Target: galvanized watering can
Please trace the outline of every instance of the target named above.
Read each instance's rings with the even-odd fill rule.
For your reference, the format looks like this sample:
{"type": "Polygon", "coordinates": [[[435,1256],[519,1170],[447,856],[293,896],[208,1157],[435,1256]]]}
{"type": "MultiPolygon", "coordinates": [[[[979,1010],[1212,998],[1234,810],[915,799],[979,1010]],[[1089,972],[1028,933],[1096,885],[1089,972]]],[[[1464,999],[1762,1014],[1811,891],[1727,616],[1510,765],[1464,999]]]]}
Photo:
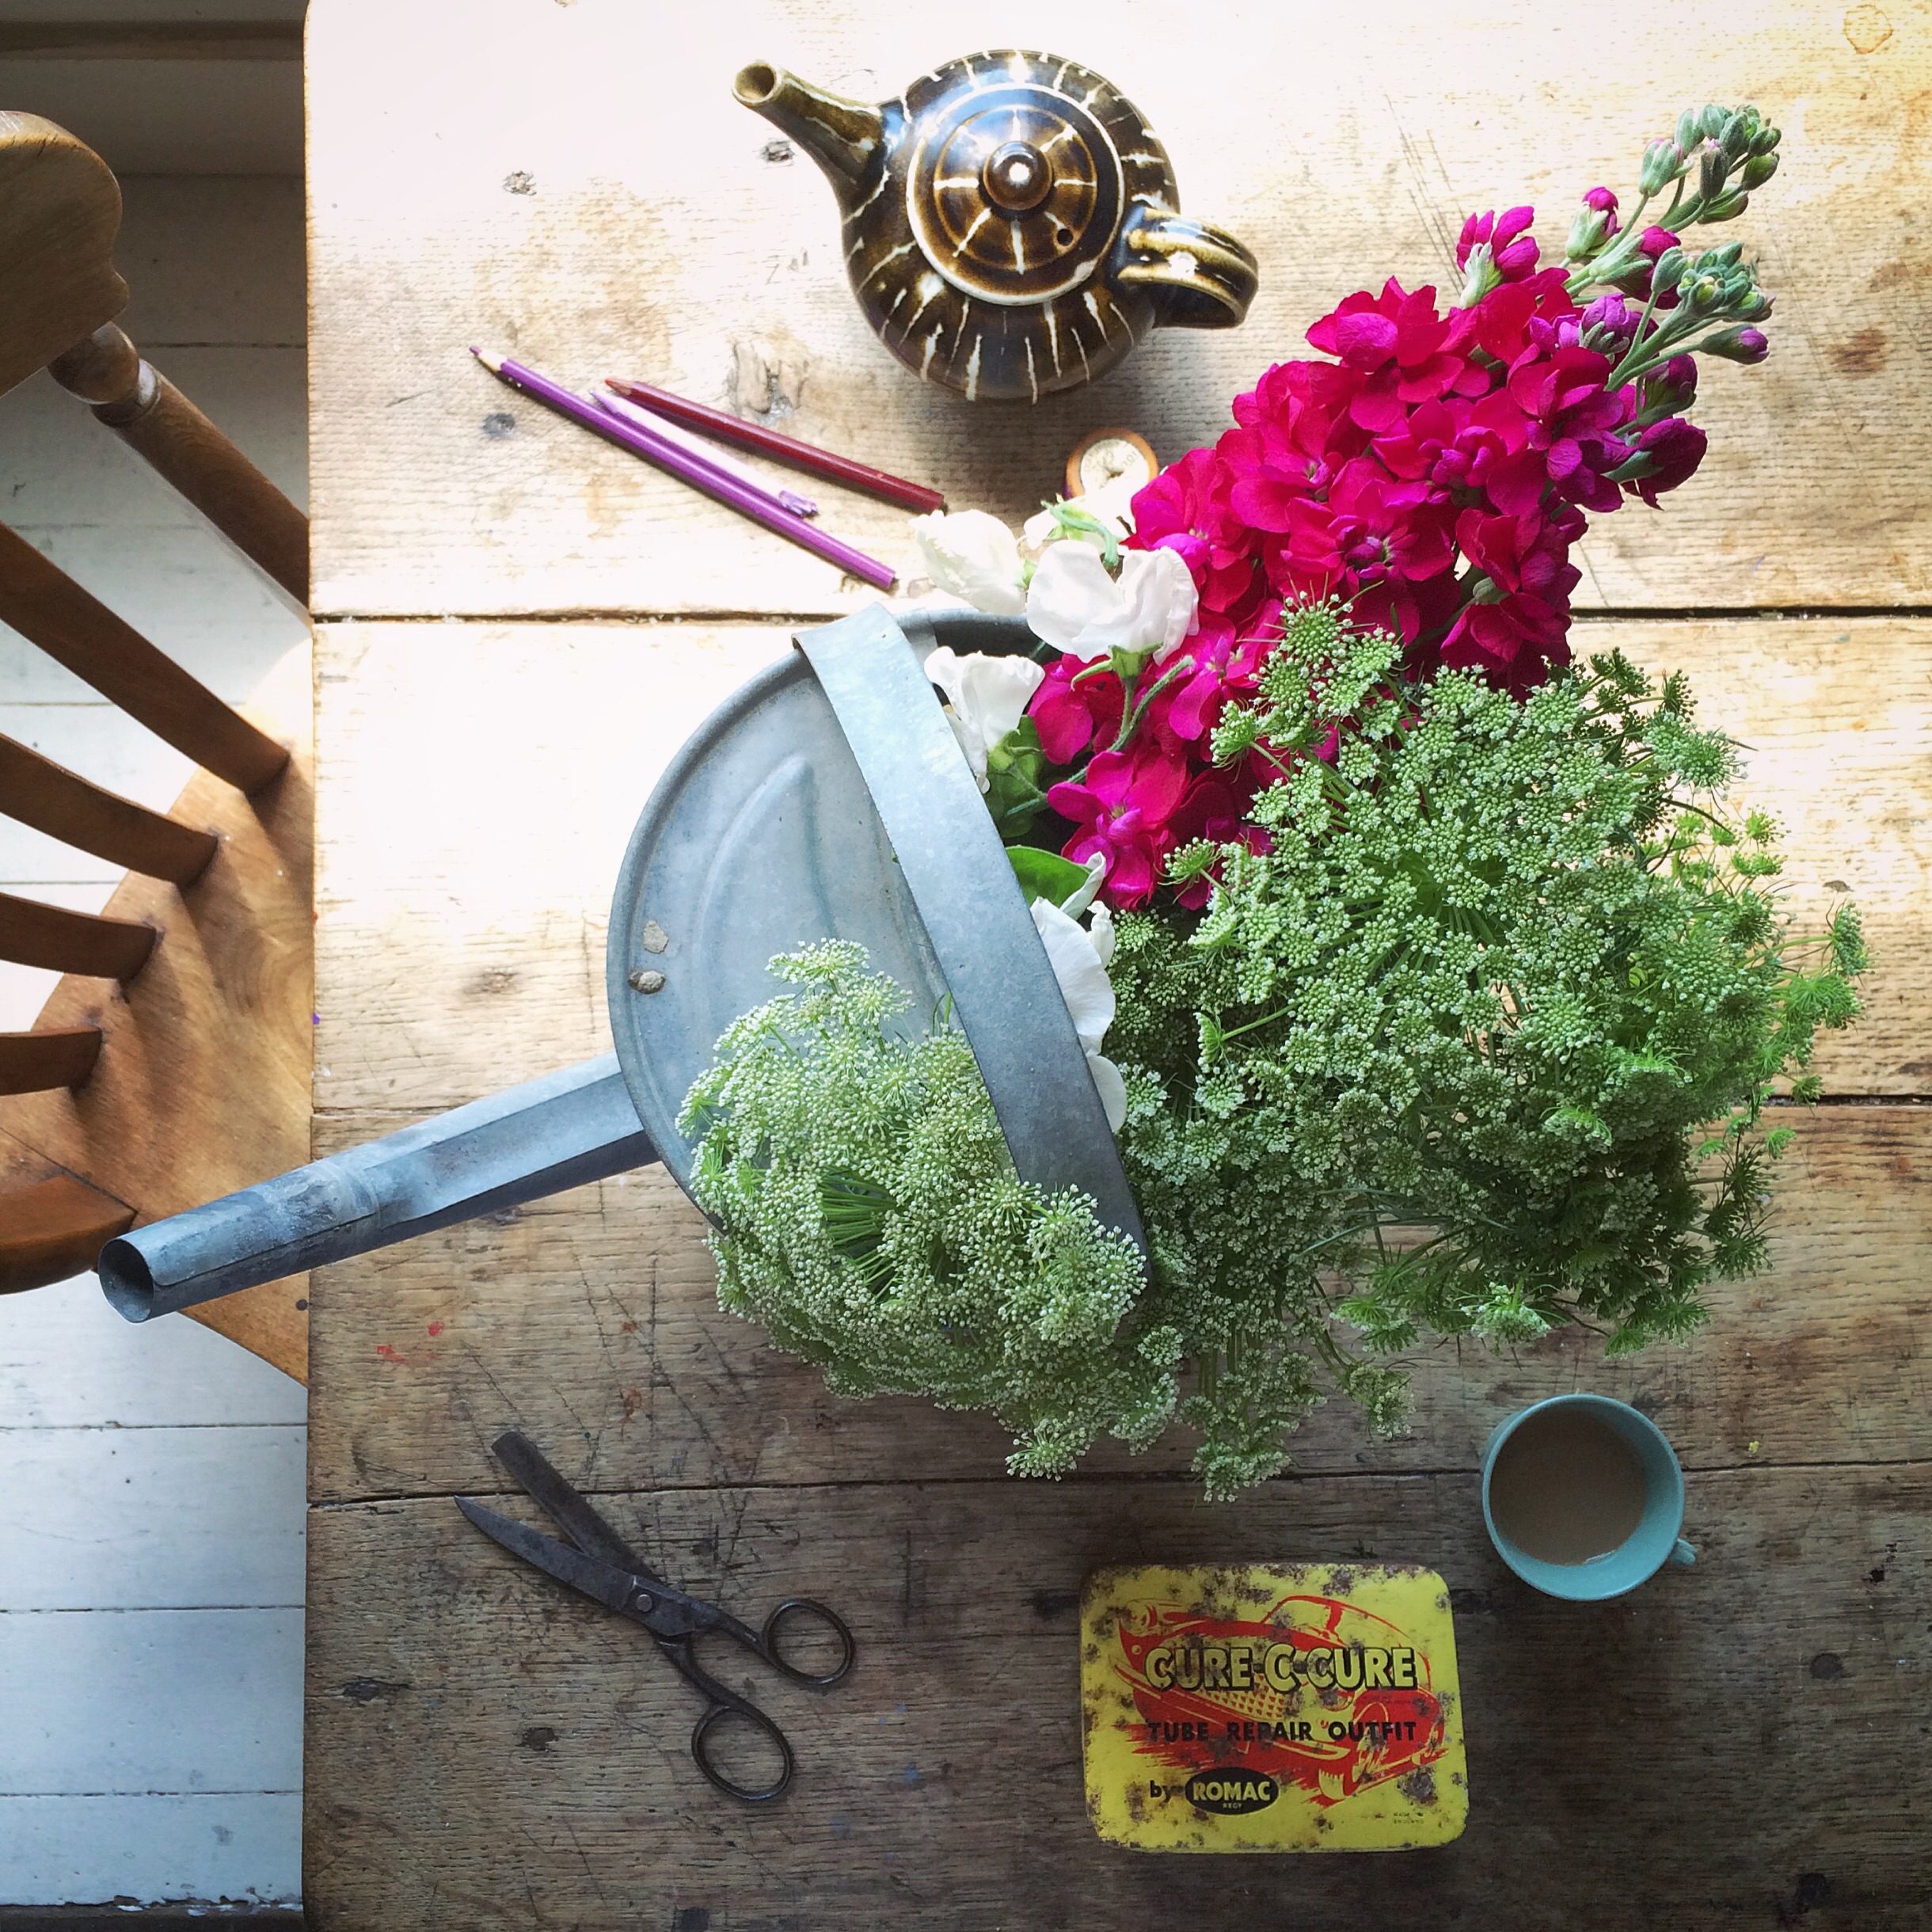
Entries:
{"type": "Polygon", "coordinates": [[[767,960],[819,937],[852,939],[911,995],[910,1017],[919,1024],[949,992],[1021,1177],[1050,1190],[1074,1185],[1093,1196],[1103,1218],[1141,1241],[1139,1217],[1082,1048],[1000,839],[922,664],[934,643],[996,652],[1025,652],[1033,641],[1022,620],[923,613],[899,622],[878,606],[796,637],[797,652],[744,685],[690,739],[657,783],[633,835],[615,889],[606,975],[615,1051],[117,1238],[96,1264],[108,1299],[129,1320],[144,1320],[656,1161],[687,1189],[694,1151],[675,1124],[685,1094],[731,1022],[774,995],[767,960]]]}

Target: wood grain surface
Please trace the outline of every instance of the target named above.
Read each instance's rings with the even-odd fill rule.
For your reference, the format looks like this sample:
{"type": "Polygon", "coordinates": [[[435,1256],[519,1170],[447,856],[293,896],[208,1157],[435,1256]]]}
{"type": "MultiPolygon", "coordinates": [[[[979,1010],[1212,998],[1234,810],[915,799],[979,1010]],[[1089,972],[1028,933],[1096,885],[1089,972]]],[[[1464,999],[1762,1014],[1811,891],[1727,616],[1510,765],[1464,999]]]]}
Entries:
{"type": "MultiPolygon", "coordinates": [[[[651,1169],[405,1244],[319,1273],[311,1358],[310,1485],[318,1500],[498,1486],[488,1445],[504,1428],[522,1428],[576,1483],[593,1488],[890,1481],[915,1474],[979,1479],[998,1475],[1010,1443],[994,1420],[909,1399],[840,1400],[806,1363],[771,1348],[760,1329],[719,1311],[702,1219],[660,1169],[651,1169]]],[[[1797,1135],[1784,1162],[1767,1272],[1711,1293],[1710,1324],[1689,1343],[1608,1363],[1595,1338],[1568,1330],[1509,1355],[1442,1344],[1413,1358],[1416,1410],[1405,1436],[1378,1441],[1345,1401],[1319,1410],[1293,1442],[1303,1471],[1415,1473],[1474,1467],[1495,1424],[1525,1404],[1581,1386],[1616,1395],[1651,1413],[1692,1468],[1932,1458],[1932,1415],[1921,1398],[1932,1371],[1932,1287],[1922,1264],[1932,1232],[1932,1108],[1827,1107],[1791,1116],[1797,1135]]],[[[1143,1458],[1103,1447],[1086,1466],[1116,1473],[1185,1470],[1192,1442],[1177,1429],[1143,1458]]],[[[395,1116],[335,1116],[320,1122],[324,1150],[397,1124],[395,1116]]]]}
{"type": "MultiPolygon", "coordinates": [[[[1628,182],[1641,145],[1690,100],[1754,98],[1785,128],[1784,167],[1736,228],[1779,295],[1770,362],[1706,378],[1705,470],[1656,516],[1632,506],[1592,532],[1576,643],[1691,673],[1704,712],[1748,747],[1748,797],[1785,821],[1792,913],[1813,923],[1849,888],[1874,943],[1866,1020],[1820,1052],[1828,1104],[1795,1113],[1767,1273],[1717,1294],[1698,1337],[1614,1365],[1576,1333],[1507,1356],[1443,1346],[1417,1360],[1412,1428],[1375,1442],[1336,1403],[1296,1438],[1297,1471],[1220,1508],[1202,1504],[1178,1434],[1138,1460],[1105,1447],[1063,1484],[1009,1480],[998,1425],[907,1399],[850,1403],[717,1306],[700,1219],[659,1169],[644,1170],[318,1272],[313,1280],[306,1903],[320,1927],[1014,1928],[1393,1921],[1413,1927],[1915,1929],[1932,1920],[1923,1834],[1932,1466],[1922,1256],[1932,1225],[1927,858],[1932,855],[1932,519],[1918,475],[1929,409],[1924,186],[1932,25],[1921,10],[1799,5],[1440,13],[1381,0],[1329,14],[1229,0],[1194,11],[1178,59],[1172,9],[1109,0],[1061,25],[1002,0],[962,27],[926,10],[756,0],[729,10],[636,9],[616,0],[315,0],[309,25],[318,778],[316,1150],[325,1153],[608,1048],[602,960],[618,859],[655,778],[701,717],[789,643],[789,619],[850,607],[859,587],[490,382],[466,346],[510,351],[573,384],[631,373],[945,488],[955,505],[1030,511],[1086,431],[1130,426],[1169,458],[1218,432],[1229,401],[1341,295],[1386,274],[1439,281],[1463,213],[1535,198],[1554,243],[1584,187],[1628,182]],[[1242,330],[1157,335],[1106,381],[1034,409],[976,407],[916,382],[871,338],[842,280],[831,195],[809,164],[729,98],[731,74],[751,59],[876,100],[949,55],[1041,40],[1103,71],[1148,112],[1176,162],[1185,207],[1255,249],[1262,291],[1242,330]],[[1350,1556],[1435,1565],[1451,1588],[1468,1706],[1473,1821],[1458,1844],[1409,1856],[1191,1863],[1103,1848],[1081,1801],[1074,1592],[1101,1561],[1350,1556]],[[449,1497],[505,1489],[488,1443],[521,1426],[678,1580],[744,1612],[809,1591],[851,1617],[861,1668],[825,1698],[755,1683],[799,1748],[797,1786],[762,1813],[717,1797],[686,1755],[693,1702],[641,1635],[517,1565],[464,1525],[449,1497]],[[1482,1532],[1474,1468],[1495,1421],[1538,1397],[1579,1386],[1618,1394],[1656,1417],[1687,1465],[1698,1566],[1594,1609],[1537,1598],[1501,1568],[1482,1532]]],[[[827,489],[823,523],[896,563],[907,547],[896,512],[827,489]]]]}
{"type": "MultiPolygon", "coordinates": [[[[309,22],[315,609],[319,614],[828,611],[863,596],[835,571],[502,388],[473,363],[470,344],[512,354],[576,386],[633,374],[942,489],[954,504],[1024,515],[1056,489],[1067,451],[1097,425],[1135,428],[1166,461],[1228,426],[1227,405],[1346,292],[1396,273],[1410,287],[1452,279],[1451,244],[1466,212],[1534,201],[1552,249],[1589,186],[1630,187],[1643,145],[1693,101],[1755,99],[1785,131],[1782,170],[1714,240],[1742,239],[1778,295],[1770,363],[1708,372],[1697,413],[1713,437],[1703,473],[1658,515],[1633,505],[1595,526],[1580,602],[1614,607],[1878,607],[1923,597],[1932,561],[1932,514],[1918,485],[1932,256],[1914,186],[1925,177],[1932,22],[1920,10],[1758,0],[1721,10],[1668,5],[1431,10],[1393,0],[1332,10],[1223,0],[1188,15],[1185,59],[1175,59],[1173,9],[1150,0],[1105,0],[1063,21],[1018,0],[992,0],[967,20],[878,1],[749,0],[729,8],[639,8],[627,0],[323,0],[309,22]],[[1184,208],[1230,231],[1259,257],[1261,289],[1244,327],[1220,334],[1162,330],[1100,382],[1033,406],[975,405],[917,381],[873,338],[845,282],[834,198],[815,166],[730,95],[737,68],[761,59],[865,101],[888,98],[940,59],[1040,40],[1104,73],[1145,112],[1173,159],[1184,208]]],[[[895,564],[907,549],[899,513],[828,488],[823,524],[895,564]]]]}
{"type": "MultiPolygon", "coordinates": [[[[454,1105],[609,1048],[603,1005],[603,937],[618,864],[634,822],[659,773],[695,724],[753,671],[789,648],[787,630],[709,624],[438,626],[340,622],[324,626],[318,646],[319,778],[318,1108],[325,1112],[401,1105],[417,1112],[454,1105]]],[[[1579,626],[1580,649],[1620,648],[1655,671],[1687,670],[1703,703],[1700,715],[1743,741],[1748,775],[1740,798],[1773,810],[1786,823],[1789,910],[1815,928],[1845,885],[1862,907],[1881,968],[1870,977],[1866,1019],[1821,1045],[1817,1068],[1834,1093],[1932,1092],[1932,1056],[1922,1021],[1932,996],[1932,619],[1748,619],[1692,622],[1652,618],[1579,626]]]]}
{"type": "Polygon", "coordinates": [[[1919,1773],[1932,1650],[1922,1605],[1932,1544],[1932,1470],[1907,1462],[1824,1469],[1727,1470],[1691,1476],[1687,1521],[1700,1560],[1620,1603],[1574,1607],[1535,1595],[1489,1551],[1471,1475],[1303,1478],[1215,1509],[1171,1481],[949,1482],[616,1493],[600,1499],[615,1525],[671,1574],[747,1616],[793,1592],[827,1598],[849,1618],[859,1649],[854,1675],[829,1694],[796,1690],[717,1660],[786,1728],[799,1759],[796,1785],[781,1805],[756,1811],[711,1792],[686,1755],[695,1702],[641,1633],[538,1576],[473,1531],[447,1498],[353,1503],[311,1511],[306,1904],[318,1928],[705,1926],[706,1932],[883,1926],[1059,1932],[1180,1924],[1233,1931],[1259,1925],[1668,1928],[1793,1925],[1917,1932],[1932,1911],[1919,1773]],[[1192,1859],[1139,1855],[1098,1843],[1082,1805],[1075,1593],[1087,1571],[1110,1561],[1336,1561],[1352,1556],[1413,1561],[1439,1569],[1451,1590],[1466,1711],[1472,1816],[1460,1841],[1409,1854],[1192,1859]]]}

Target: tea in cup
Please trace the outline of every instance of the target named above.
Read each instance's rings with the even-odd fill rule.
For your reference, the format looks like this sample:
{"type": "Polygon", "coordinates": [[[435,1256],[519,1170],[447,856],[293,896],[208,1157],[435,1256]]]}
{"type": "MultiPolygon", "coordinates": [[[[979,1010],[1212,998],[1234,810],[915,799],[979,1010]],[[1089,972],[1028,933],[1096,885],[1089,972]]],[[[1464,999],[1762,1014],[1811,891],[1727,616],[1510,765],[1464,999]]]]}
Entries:
{"type": "Polygon", "coordinates": [[[1573,1600],[1599,1600],[1622,1594],[1645,1580],[1667,1562],[1690,1565],[1696,1553],[1680,1536],[1685,1494],[1682,1470],[1667,1439],[1641,1412],[1607,1397],[1580,1394],[1556,1397],[1531,1406],[1499,1424],[1484,1452],[1481,1499],[1489,1533],[1503,1560],[1525,1581],[1550,1595],[1573,1600]]]}

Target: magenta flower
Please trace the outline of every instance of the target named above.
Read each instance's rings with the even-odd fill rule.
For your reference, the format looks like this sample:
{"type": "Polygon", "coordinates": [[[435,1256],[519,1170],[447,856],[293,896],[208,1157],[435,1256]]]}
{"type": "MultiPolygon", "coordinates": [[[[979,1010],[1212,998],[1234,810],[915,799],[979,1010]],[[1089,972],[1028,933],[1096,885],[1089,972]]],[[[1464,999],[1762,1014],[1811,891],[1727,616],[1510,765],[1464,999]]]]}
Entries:
{"type": "Polygon", "coordinates": [[[1539,253],[1538,244],[1527,231],[1535,219],[1534,207],[1525,206],[1507,210],[1499,218],[1493,211],[1466,218],[1459,239],[1455,256],[1458,269],[1466,269],[1471,253],[1478,244],[1489,244],[1492,264],[1504,283],[1518,281],[1527,276],[1535,268],[1539,253]]]}
{"type": "Polygon", "coordinates": [[[1487,580],[1456,618],[1443,643],[1439,660],[1445,666],[1480,669],[1494,683],[1520,694],[1546,679],[1550,667],[1568,664],[1569,596],[1581,574],[1567,562],[1568,548],[1584,528],[1581,514],[1567,508],[1550,519],[1483,516],[1474,510],[1465,512],[1456,525],[1457,546],[1487,580]]]}
{"type": "Polygon", "coordinates": [[[1651,466],[1644,473],[1626,482],[1623,487],[1655,508],[1658,495],[1676,488],[1695,473],[1704,457],[1708,439],[1705,432],[1682,417],[1671,417],[1645,428],[1637,443],[1637,451],[1650,459],[1651,466]]]}
{"type": "Polygon", "coordinates": [[[1145,903],[1158,881],[1166,856],[1177,842],[1168,823],[1186,789],[1188,774],[1184,760],[1165,754],[1150,743],[1145,749],[1138,744],[1133,753],[1102,752],[1090,761],[1082,782],[1064,782],[1053,785],[1048,793],[1049,807],[1078,828],[1062,849],[1063,856],[1082,865],[1097,853],[1107,859],[1107,871],[1101,896],[1112,907],[1121,910],[1145,903]]]}
{"type": "Polygon", "coordinates": [[[1055,764],[1069,764],[1093,742],[1109,743],[1118,729],[1122,717],[1124,694],[1119,679],[1103,665],[1097,668],[1063,653],[1048,666],[1044,679],[1028,708],[1048,760],[1055,764]]]}

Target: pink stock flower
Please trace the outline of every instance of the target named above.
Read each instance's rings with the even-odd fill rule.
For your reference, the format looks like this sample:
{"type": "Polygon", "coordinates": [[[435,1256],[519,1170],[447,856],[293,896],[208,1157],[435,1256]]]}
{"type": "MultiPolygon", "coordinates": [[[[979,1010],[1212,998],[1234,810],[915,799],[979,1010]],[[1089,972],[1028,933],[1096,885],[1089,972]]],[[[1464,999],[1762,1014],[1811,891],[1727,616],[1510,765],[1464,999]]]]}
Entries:
{"type": "Polygon", "coordinates": [[[1659,495],[1678,487],[1697,471],[1708,445],[1706,432],[1682,417],[1670,417],[1646,428],[1637,439],[1637,451],[1651,458],[1652,466],[1645,474],[1627,482],[1623,486],[1654,508],[1659,495]]]}
{"type": "Polygon", "coordinates": [[[1550,667],[1568,664],[1569,595],[1581,574],[1567,562],[1568,547],[1584,527],[1580,513],[1566,508],[1550,520],[1487,516],[1467,510],[1457,522],[1457,544],[1485,580],[1455,619],[1441,646],[1440,661],[1445,667],[1480,669],[1502,687],[1522,694],[1546,679],[1550,667]]]}
{"type": "MultiPolygon", "coordinates": [[[[1580,575],[1569,557],[1591,513],[1614,512],[1629,493],[1650,504],[1695,473],[1706,438],[1679,413],[1695,394],[1696,369],[1687,355],[1614,390],[1609,378],[1641,327],[1637,304],[1611,292],[1578,310],[1561,268],[1538,268],[1531,209],[1470,216],[1456,249],[1460,269],[1484,246],[1497,280],[1444,312],[1432,287],[1408,291],[1396,280],[1346,296],[1306,332],[1320,357],[1278,363],[1232,403],[1233,427],[1159,473],[1135,496],[1131,550],[1171,549],[1185,565],[1198,597],[1194,626],[1152,681],[1137,686],[1135,721],[1120,749],[1125,694],[1118,675],[1063,659],[1050,666],[1029,709],[1049,761],[1086,768],[1050,788],[1048,804],[1077,828],[1063,849],[1070,858],[1107,856],[1106,900],[1121,907],[1147,903],[1176,846],[1200,838],[1253,843],[1264,836],[1242,818],[1257,789],[1287,768],[1265,744],[1230,771],[1213,767],[1208,740],[1227,705],[1254,695],[1287,601],[1337,596],[1358,622],[1383,626],[1404,640],[1408,675],[1464,667],[1522,697],[1569,662],[1570,598],[1580,575]]],[[[1618,287],[1647,297],[1650,264],[1678,238],[1652,226],[1640,239],[1645,264],[1618,287]]],[[[1617,234],[1617,197],[1601,187],[1583,197],[1617,234]]],[[[1204,903],[1211,879],[1204,875],[1179,891],[1183,904],[1204,903]]],[[[1740,360],[1762,352],[1736,330],[1740,360]]]]}
{"type": "Polygon", "coordinates": [[[1490,248],[1492,263],[1504,283],[1519,280],[1531,273],[1539,257],[1538,245],[1528,231],[1535,219],[1534,208],[1526,206],[1507,210],[1499,218],[1493,211],[1469,215],[1462,226],[1455,252],[1457,268],[1464,270],[1476,245],[1486,243],[1490,248]]]}
{"type": "Polygon", "coordinates": [[[1177,842],[1169,822],[1186,788],[1188,775],[1185,762],[1158,752],[1101,752],[1089,763],[1083,781],[1055,783],[1048,794],[1050,808],[1078,827],[1062,849],[1063,856],[1079,864],[1099,854],[1108,861],[1102,895],[1110,905],[1123,910],[1145,903],[1154,892],[1166,857],[1177,842]]]}
{"type": "MultiPolygon", "coordinates": [[[[1272,849],[1272,839],[1264,828],[1244,823],[1244,815],[1257,786],[1252,774],[1239,783],[1218,772],[1204,773],[1193,782],[1169,821],[1177,846],[1204,839],[1220,845],[1242,844],[1250,850],[1265,852],[1272,849]]],[[[1208,902],[1219,866],[1181,884],[1175,892],[1179,904],[1196,910],[1208,902]]]]}
{"type": "Polygon", "coordinates": [[[1103,665],[1097,667],[1064,653],[1048,666],[1044,679],[1028,707],[1046,757],[1052,764],[1069,764],[1093,742],[1109,743],[1118,729],[1123,714],[1124,691],[1118,678],[1103,665]]]}

